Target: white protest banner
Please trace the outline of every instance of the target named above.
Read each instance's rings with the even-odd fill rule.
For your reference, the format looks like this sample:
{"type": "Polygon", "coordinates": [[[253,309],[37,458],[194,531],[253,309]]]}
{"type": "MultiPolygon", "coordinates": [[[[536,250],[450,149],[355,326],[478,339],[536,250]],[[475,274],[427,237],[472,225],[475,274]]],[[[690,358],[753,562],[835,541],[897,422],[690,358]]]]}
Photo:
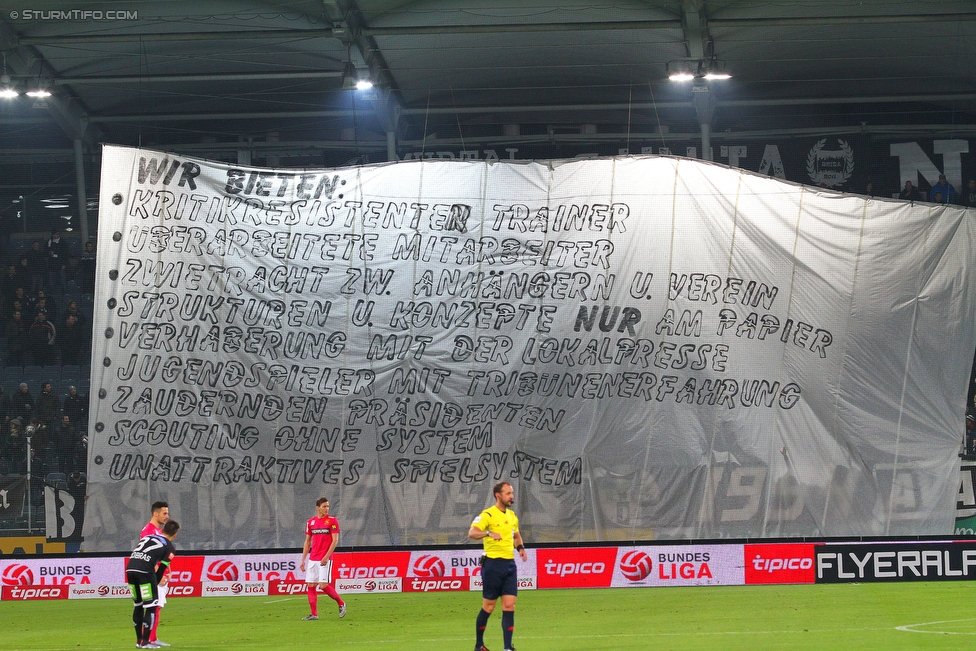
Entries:
{"type": "Polygon", "coordinates": [[[974,350],[973,215],[960,208],[903,203],[822,191],[694,160],[654,157],[542,162],[417,161],[330,170],[258,169],[138,149],[106,147],[102,158],[93,365],[89,488],[84,549],[127,549],[152,500],[165,499],[181,524],[181,547],[222,549],[300,547],[316,496],[326,495],[342,526],[341,545],[463,543],[472,518],[491,500],[491,485],[512,482],[524,536],[530,541],[910,534],[952,532],[966,386],[974,350]]]}

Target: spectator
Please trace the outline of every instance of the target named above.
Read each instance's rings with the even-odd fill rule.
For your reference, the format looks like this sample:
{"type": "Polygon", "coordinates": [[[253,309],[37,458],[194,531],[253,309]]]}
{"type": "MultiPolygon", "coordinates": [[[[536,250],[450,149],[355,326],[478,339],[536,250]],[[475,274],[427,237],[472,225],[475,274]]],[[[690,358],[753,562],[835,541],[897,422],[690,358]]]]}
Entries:
{"type": "Polygon", "coordinates": [[[67,275],[68,265],[70,261],[70,249],[66,241],[61,238],[59,231],[54,230],[46,245],[48,257],[48,264],[49,286],[53,292],[56,288],[63,293],[67,290],[67,275]]]}
{"type": "Polygon", "coordinates": [[[58,332],[58,339],[61,350],[61,365],[77,365],[87,342],[83,329],[79,324],[76,316],[69,314],[58,332]]]}
{"type": "Polygon", "coordinates": [[[0,291],[4,297],[10,297],[14,294],[17,287],[22,287],[29,283],[29,278],[19,271],[16,264],[9,264],[5,275],[0,283],[0,291]]]}
{"type": "Polygon", "coordinates": [[[27,327],[23,320],[21,311],[17,310],[12,315],[5,325],[4,332],[4,336],[7,340],[8,344],[8,365],[17,366],[21,366],[25,365],[26,352],[28,347],[27,332],[27,327]]]}
{"type": "Polygon", "coordinates": [[[53,323],[57,321],[57,311],[58,307],[53,297],[51,297],[49,293],[42,289],[36,292],[34,301],[35,307],[35,315],[38,310],[37,303],[43,299],[45,302],[45,310],[47,313],[48,318],[53,323]]]}
{"type": "Polygon", "coordinates": [[[35,293],[38,289],[42,289],[46,279],[48,263],[47,257],[40,247],[40,241],[34,241],[26,254],[26,267],[31,280],[31,291],[35,293]]]}
{"type": "MultiPolygon", "coordinates": [[[[86,499],[87,483],[87,477],[84,471],[75,470],[68,474],[68,492],[75,500],[76,505],[82,505],[86,499]]],[[[82,530],[83,524],[83,520],[75,520],[76,532],[82,530]]],[[[76,507],[76,513],[83,517],[85,509],[76,507]]]]}
{"type": "Polygon", "coordinates": [[[9,422],[0,434],[0,460],[4,461],[7,469],[11,472],[15,472],[20,463],[21,457],[24,453],[24,437],[20,425],[20,421],[15,419],[9,422]]]}
{"type": "Polygon", "coordinates": [[[929,200],[936,203],[955,203],[955,190],[953,186],[947,182],[945,174],[940,174],[938,183],[933,185],[929,192],[929,200]]]}
{"type": "Polygon", "coordinates": [[[26,326],[28,329],[33,317],[33,311],[30,311],[30,307],[29,302],[25,302],[15,298],[10,305],[10,309],[5,311],[4,314],[9,316],[13,314],[13,312],[20,312],[25,320],[26,326]]]}
{"type": "Polygon", "coordinates": [[[962,205],[968,207],[976,207],[976,179],[970,179],[962,194],[962,205]]]}
{"type": "Polygon", "coordinates": [[[66,472],[87,473],[88,439],[87,435],[82,435],[76,444],[71,456],[67,461],[66,466],[66,472]]]}
{"type": "Polygon", "coordinates": [[[0,410],[4,411],[0,419],[0,474],[9,472],[9,463],[3,463],[13,461],[13,457],[8,454],[8,441],[11,403],[9,398],[4,391],[0,388],[0,410]]]}
{"type": "Polygon", "coordinates": [[[920,201],[921,197],[917,189],[910,180],[905,182],[905,185],[899,195],[900,199],[912,201],[920,201]]]}
{"type": "MultiPolygon", "coordinates": [[[[22,458],[18,469],[19,474],[26,475],[30,472],[36,478],[38,474],[42,470],[40,464],[43,462],[37,458],[37,450],[32,444],[30,451],[30,458],[31,462],[29,468],[26,455],[22,458]]],[[[38,488],[35,485],[36,481],[31,481],[31,488],[38,488]]]]}
{"type": "Polygon", "coordinates": [[[67,472],[68,465],[73,465],[72,459],[79,437],[76,429],[67,415],[62,415],[61,420],[49,428],[51,432],[52,449],[56,454],[58,461],[59,472],[67,472]]]}
{"type": "Polygon", "coordinates": [[[12,471],[18,471],[21,462],[24,460],[26,445],[21,419],[12,419],[7,427],[3,438],[6,458],[10,462],[9,466],[12,471]]]}
{"type": "Polygon", "coordinates": [[[29,393],[28,384],[21,382],[18,389],[11,398],[11,413],[12,417],[19,419],[21,423],[28,422],[33,414],[35,402],[33,396],[29,393]]]}
{"type": "Polygon", "coordinates": [[[32,282],[32,278],[30,274],[28,257],[26,253],[20,257],[17,267],[18,267],[18,272],[22,277],[26,279],[24,283],[25,288],[30,286],[32,282]]]}
{"type": "Polygon", "coordinates": [[[86,332],[88,327],[88,320],[84,313],[79,309],[76,301],[70,300],[66,306],[65,312],[62,318],[62,323],[66,321],[67,317],[72,315],[75,316],[78,324],[81,328],[82,332],[86,332]]]}
{"type": "Polygon", "coordinates": [[[87,417],[88,406],[86,397],[79,395],[75,386],[70,386],[68,395],[65,397],[62,408],[62,414],[68,416],[72,423],[84,430],[87,417]]]}
{"type": "Polygon", "coordinates": [[[53,392],[51,382],[44,382],[41,387],[41,391],[35,403],[35,412],[37,420],[42,424],[50,428],[60,420],[60,405],[57,397],[53,392]]]}
{"type": "Polygon", "coordinates": [[[19,309],[23,312],[31,308],[31,302],[23,286],[17,286],[12,294],[5,296],[7,301],[5,307],[5,314],[10,315],[14,311],[19,309]]]}
{"type": "Polygon", "coordinates": [[[43,498],[43,488],[44,460],[43,455],[32,442],[29,449],[29,454],[25,454],[21,462],[19,470],[20,474],[25,475],[30,474],[31,477],[30,482],[31,498],[34,504],[39,504],[43,498]]]}
{"type": "Polygon", "coordinates": [[[36,417],[30,419],[29,424],[25,427],[24,431],[26,439],[30,442],[32,449],[37,451],[37,455],[42,462],[48,447],[49,438],[47,428],[44,424],[39,422],[36,417]]]}
{"type": "Polygon", "coordinates": [[[874,189],[873,182],[869,179],[866,184],[864,194],[868,196],[877,196],[877,192],[874,189]]]}
{"type": "Polygon", "coordinates": [[[34,316],[39,313],[44,313],[50,321],[55,322],[57,317],[56,312],[50,307],[49,300],[47,297],[42,296],[37,299],[34,304],[34,316]]]}
{"type": "Polygon", "coordinates": [[[53,324],[48,321],[45,313],[39,312],[36,316],[28,331],[28,337],[34,365],[44,366],[49,364],[53,361],[56,341],[56,330],[53,324]]]}
{"type": "Polygon", "coordinates": [[[89,294],[94,294],[96,258],[93,242],[85,242],[84,250],[81,255],[78,267],[82,292],[89,294]]]}
{"type": "Polygon", "coordinates": [[[10,396],[6,394],[2,387],[0,387],[0,422],[4,428],[0,431],[4,431],[11,417],[10,413],[12,406],[10,396]]]}

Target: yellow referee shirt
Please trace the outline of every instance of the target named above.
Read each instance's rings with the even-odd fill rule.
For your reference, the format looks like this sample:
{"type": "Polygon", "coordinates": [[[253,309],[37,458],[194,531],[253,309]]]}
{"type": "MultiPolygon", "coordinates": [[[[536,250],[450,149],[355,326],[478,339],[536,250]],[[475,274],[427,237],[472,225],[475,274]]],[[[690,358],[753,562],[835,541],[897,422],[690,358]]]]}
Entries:
{"type": "Polygon", "coordinates": [[[502,539],[495,540],[487,535],[483,540],[485,553],[488,558],[514,559],[515,548],[514,541],[514,534],[519,531],[518,519],[513,510],[509,509],[503,512],[493,505],[480,513],[472,522],[472,526],[482,531],[499,533],[502,539]]]}

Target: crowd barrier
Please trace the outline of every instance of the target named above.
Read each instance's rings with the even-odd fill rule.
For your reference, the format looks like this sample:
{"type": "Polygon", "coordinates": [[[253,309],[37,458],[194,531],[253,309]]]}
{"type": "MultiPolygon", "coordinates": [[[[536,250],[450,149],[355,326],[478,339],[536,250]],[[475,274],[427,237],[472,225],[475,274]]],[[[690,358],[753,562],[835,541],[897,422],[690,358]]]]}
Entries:
{"type": "MultiPolygon", "coordinates": [[[[596,588],[958,580],[976,579],[976,540],[927,541],[652,545],[530,548],[527,562],[519,561],[519,589],[596,588]]],[[[348,551],[334,553],[333,582],[340,593],[480,591],[479,548],[396,551],[348,551]]],[[[170,575],[169,597],[262,596],[301,594],[305,591],[298,552],[248,553],[225,552],[200,555],[189,552],[175,558],[170,575]]],[[[73,556],[0,559],[1,600],[129,598],[123,576],[127,556],[73,556]]]]}

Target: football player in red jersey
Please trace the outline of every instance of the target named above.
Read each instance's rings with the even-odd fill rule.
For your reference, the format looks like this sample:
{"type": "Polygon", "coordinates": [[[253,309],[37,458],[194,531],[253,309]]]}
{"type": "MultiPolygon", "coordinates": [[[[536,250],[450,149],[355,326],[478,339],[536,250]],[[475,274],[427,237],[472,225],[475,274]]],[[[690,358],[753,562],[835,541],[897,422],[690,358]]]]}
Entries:
{"type": "Polygon", "coordinates": [[[310,613],[304,620],[317,620],[317,594],[319,590],[337,602],[339,608],[338,614],[341,619],[346,613],[346,605],[331,584],[332,556],[338,542],[339,524],[336,518],[329,515],[329,500],[321,496],[316,502],[317,515],[307,521],[300,569],[306,573],[306,580],[310,613]]]}

